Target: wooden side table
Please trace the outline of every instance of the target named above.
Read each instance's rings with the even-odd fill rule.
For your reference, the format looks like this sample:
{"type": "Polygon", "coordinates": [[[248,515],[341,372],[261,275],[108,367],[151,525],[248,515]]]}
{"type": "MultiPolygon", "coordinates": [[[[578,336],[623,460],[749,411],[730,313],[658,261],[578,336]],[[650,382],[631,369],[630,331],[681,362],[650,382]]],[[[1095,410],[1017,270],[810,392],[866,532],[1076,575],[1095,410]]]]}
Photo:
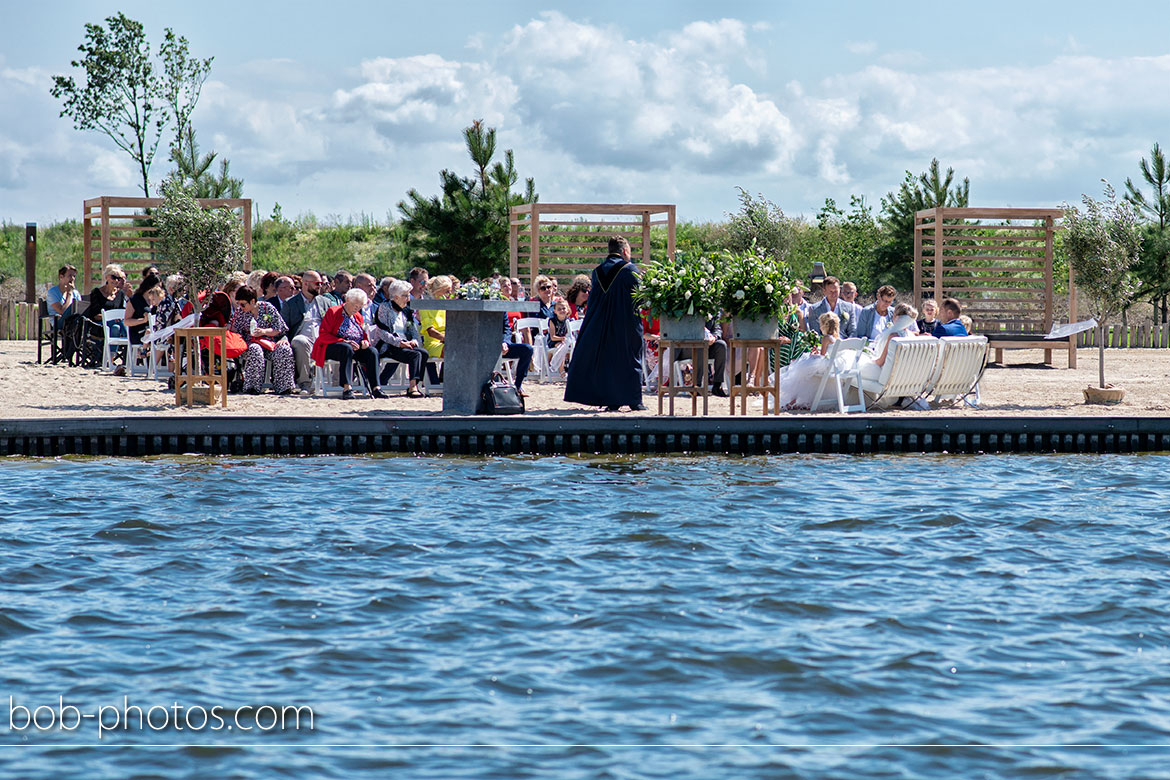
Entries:
{"type": "MultiPolygon", "coordinates": [[[[217,386],[224,409],[227,407],[228,378],[227,373],[226,340],[227,329],[215,327],[192,327],[174,329],[176,370],[175,377],[176,405],[184,405],[183,390],[186,389],[186,405],[193,405],[195,397],[195,385],[202,383],[207,386],[208,404],[214,403],[217,386]],[[213,373],[213,365],[209,365],[204,372],[199,341],[201,337],[208,339],[209,358],[215,338],[220,339],[220,374],[213,373]],[[186,355],[185,364],[182,358],[186,355]]],[[[213,364],[213,358],[208,361],[213,364]]]]}
{"type": "Polygon", "coordinates": [[[752,392],[760,392],[763,397],[763,414],[768,414],[769,398],[773,401],[772,414],[780,414],[780,385],[779,366],[775,371],[773,380],[769,384],[767,374],[762,380],[763,384],[748,385],[748,367],[745,360],[741,375],[743,384],[736,384],[735,379],[736,356],[739,349],[745,350],[744,357],[748,354],[746,350],[757,348],[768,350],[775,350],[778,358],[778,350],[785,343],[778,339],[727,339],[732,378],[729,390],[730,404],[730,414],[735,416],[737,394],[740,399],[742,415],[747,415],[747,399],[752,392]]]}
{"type": "Polygon", "coordinates": [[[699,396],[703,398],[703,416],[708,416],[708,405],[709,391],[707,379],[707,357],[709,345],[705,339],[695,340],[680,340],[660,339],[658,343],[659,351],[657,396],[659,416],[663,413],[663,396],[669,396],[669,414],[673,416],[676,395],[689,395],[692,401],[692,416],[697,415],[699,396]],[[693,365],[691,381],[688,385],[677,387],[672,384],[666,388],[663,379],[663,366],[670,358],[672,366],[675,359],[687,359],[684,354],[689,350],[693,365]]]}

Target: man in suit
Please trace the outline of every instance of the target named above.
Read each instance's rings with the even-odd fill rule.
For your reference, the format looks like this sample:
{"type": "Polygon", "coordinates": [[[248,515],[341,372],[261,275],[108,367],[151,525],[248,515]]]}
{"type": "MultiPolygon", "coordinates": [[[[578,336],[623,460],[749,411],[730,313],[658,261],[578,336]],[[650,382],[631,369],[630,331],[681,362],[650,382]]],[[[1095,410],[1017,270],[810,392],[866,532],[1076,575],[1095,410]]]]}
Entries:
{"type": "Polygon", "coordinates": [[[830,312],[837,314],[840,321],[840,332],[842,338],[849,338],[855,335],[857,320],[852,304],[840,298],[840,284],[837,278],[830,276],[824,279],[823,284],[824,298],[817,304],[811,307],[806,316],[806,324],[810,330],[820,334],[819,318],[823,314],[830,312]]]}
{"type": "Polygon", "coordinates": [[[313,364],[311,357],[312,348],[318,334],[321,318],[327,308],[328,300],[323,296],[319,296],[321,277],[316,271],[308,270],[302,276],[301,292],[285,303],[286,314],[282,313],[289,328],[290,339],[293,349],[296,367],[296,382],[302,394],[312,394],[313,364]]]}
{"type": "Polygon", "coordinates": [[[964,325],[960,320],[961,312],[961,305],[959,301],[953,298],[944,298],[941,307],[941,316],[933,331],[932,335],[939,338],[946,336],[965,336],[969,335],[964,325]]]}
{"type": "Polygon", "coordinates": [[[896,289],[889,285],[884,285],[878,289],[875,302],[862,310],[857,322],[854,335],[866,338],[873,342],[888,327],[893,318],[893,310],[892,305],[896,296],[896,289]]]}

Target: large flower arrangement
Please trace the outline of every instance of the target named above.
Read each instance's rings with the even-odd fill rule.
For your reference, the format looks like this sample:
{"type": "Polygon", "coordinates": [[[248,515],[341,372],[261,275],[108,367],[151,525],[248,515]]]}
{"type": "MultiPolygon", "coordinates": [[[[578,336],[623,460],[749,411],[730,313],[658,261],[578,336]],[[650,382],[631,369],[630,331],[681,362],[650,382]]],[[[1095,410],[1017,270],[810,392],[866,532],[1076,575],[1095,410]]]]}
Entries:
{"type": "Polygon", "coordinates": [[[689,256],[680,251],[673,256],[653,261],[641,267],[641,280],[636,292],[635,302],[639,307],[648,309],[656,317],[682,318],[688,316],[700,316],[705,320],[714,317],[720,308],[721,278],[713,261],[701,256],[689,256]]]}
{"type": "Polygon", "coordinates": [[[723,269],[723,282],[721,302],[724,312],[730,316],[746,319],[777,321],[789,317],[793,309],[788,298],[797,286],[787,265],[779,260],[765,256],[754,246],[746,252],[736,253],[724,252],[718,261],[723,269]]]}

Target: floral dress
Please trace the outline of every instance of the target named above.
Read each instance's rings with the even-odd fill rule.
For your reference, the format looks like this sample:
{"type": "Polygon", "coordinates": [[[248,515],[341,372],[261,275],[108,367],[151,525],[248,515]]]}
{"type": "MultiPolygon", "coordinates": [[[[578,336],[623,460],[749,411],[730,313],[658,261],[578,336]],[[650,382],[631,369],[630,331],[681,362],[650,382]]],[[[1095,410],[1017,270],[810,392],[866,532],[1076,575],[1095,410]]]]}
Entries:
{"type": "Polygon", "coordinates": [[[294,386],[295,372],[295,361],[289,341],[283,337],[288,331],[286,323],[273,305],[265,301],[258,301],[258,314],[254,316],[241,308],[234,312],[228,325],[229,330],[241,335],[248,344],[247,350],[242,357],[244,361],[244,390],[258,392],[263,389],[266,355],[272,354],[273,388],[276,393],[290,392],[294,386]],[[283,334],[270,351],[265,344],[273,344],[274,340],[269,338],[253,339],[252,334],[253,322],[257,328],[266,329],[273,328],[283,334]]]}

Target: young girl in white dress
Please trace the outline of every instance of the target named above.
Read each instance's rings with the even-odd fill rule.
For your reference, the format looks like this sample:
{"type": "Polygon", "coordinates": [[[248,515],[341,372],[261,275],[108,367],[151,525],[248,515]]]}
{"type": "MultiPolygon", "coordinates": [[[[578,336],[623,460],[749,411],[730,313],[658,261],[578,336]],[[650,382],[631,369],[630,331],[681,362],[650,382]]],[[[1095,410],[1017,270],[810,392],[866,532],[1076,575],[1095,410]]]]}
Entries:
{"type": "Polygon", "coordinates": [[[828,370],[829,362],[826,356],[833,344],[839,339],[840,323],[838,315],[832,312],[826,312],[819,317],[818,322],[822,335],[820,350],[805,355],[782,369],[780,373],[780,407],[786,409],[806,409],[810,406],[824,374],[828,370]]]}

